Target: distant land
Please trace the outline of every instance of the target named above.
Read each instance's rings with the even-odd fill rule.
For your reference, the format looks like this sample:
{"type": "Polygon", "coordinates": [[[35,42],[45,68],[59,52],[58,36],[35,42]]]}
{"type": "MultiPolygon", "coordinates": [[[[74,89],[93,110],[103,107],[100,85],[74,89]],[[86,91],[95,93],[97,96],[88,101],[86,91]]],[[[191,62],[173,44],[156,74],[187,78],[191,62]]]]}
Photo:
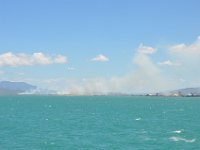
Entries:
{"type": "Polygon", "coordinates": [[[159,96],[174,97],[178,96],[181,97],[200,97],[200,87],[195,87],[197,88],[185,88],[176,90],[168,91],[153,93],[146,93],[136,94],[132,93],[134,94],[118,93],[109,93],[106,95],[111,96],[159,96]]]}
{"type": "Polygon", "coordinates": [[[18,95],[18,94],[26,92],[31,91],[37,88],[38,87],[24,82],[18,82],[4,81],[0,81],[0,95],[18,95]]]}
{"type": "Polygon", "coordinates": [[[188,96],[193,97],[191,96],[196,97],[200,97],[200,87],[195,87],[197,88],[186,88],[175,90],[168,92],[158,93],[165,96],[188,96]]]}
{"type": "MultiPolygon", "coordinates": [[[[47,89],[41,89],[36,86],[29,84],[25,82],[18,82],[4,81],[0,81],[0,95],[58,95],[56,91],[47,89]]],[[[107,96],[175,96],[194,97],[200,97],[200,87],[195,87],[197,88],[186,88],[175,90],[162,92],[154,93],[135,94],[117,93],[109,93],[104,95],[107,96]]],[[[74,95],[69,95],[72,96],[74,95]]],[[[99,94],[98,96],[100,96],[99,94]]]]}

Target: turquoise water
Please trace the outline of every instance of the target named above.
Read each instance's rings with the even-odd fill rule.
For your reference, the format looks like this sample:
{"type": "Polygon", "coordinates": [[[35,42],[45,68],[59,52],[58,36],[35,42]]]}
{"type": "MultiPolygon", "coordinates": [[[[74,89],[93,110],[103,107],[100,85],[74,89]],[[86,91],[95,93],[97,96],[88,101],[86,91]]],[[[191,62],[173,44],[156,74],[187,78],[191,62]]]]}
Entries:
{"type": "Polygon", "coordinates": [[[106,97],[102,96],[82,97],[67,97],[45,96],[0,96],[0,150],[189,150],[196,150],[200,149],[200,98],[177,98],[155,97],[106,97]]]}

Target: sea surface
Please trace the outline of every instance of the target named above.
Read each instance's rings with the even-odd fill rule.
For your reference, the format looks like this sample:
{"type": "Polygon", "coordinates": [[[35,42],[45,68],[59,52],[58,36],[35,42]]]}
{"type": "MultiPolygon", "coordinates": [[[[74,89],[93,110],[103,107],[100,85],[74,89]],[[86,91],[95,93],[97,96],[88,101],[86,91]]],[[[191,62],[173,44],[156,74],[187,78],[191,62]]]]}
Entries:
{"type": "Polygon", "coordinates": [[[0,96],[0,150],[200,150],[200,98],[196,97],[151,97],[123,96],[119,97],[109,96],[88,96],[83,97],[57,96],[0,96]]]}

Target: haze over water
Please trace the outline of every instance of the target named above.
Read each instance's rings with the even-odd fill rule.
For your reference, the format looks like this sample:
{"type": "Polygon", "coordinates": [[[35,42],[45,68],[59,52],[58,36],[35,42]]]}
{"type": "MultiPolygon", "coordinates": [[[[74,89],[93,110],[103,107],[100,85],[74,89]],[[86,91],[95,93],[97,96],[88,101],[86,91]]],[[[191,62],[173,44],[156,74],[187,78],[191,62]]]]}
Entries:
{"type": "Polygon", "coordinates": [[[152,150],[160,149],[164,150],[191,149],[200,149],[200,115],[200,111],[199,107],[200,103],[200,98],[196,97],[138,97],[134,96],[120,97],[105,96],[77,97],[41,96],[0,96],[0,149],[5,150],[64,150],[68,149],[73,150],[101,150],[105,149],[114,150],[141,150],[145,149],[152,150]]]}

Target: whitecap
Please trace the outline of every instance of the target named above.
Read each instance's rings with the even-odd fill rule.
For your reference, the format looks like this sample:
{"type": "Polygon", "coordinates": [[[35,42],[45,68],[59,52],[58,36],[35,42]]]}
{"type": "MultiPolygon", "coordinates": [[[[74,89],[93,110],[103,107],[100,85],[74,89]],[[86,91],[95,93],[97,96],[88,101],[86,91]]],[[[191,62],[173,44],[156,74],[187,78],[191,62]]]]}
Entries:
{"type": "Polygon", "coordinates": [[[188,139],[180,137],[172,136],[174,137],[170,137],[169,139],[176,142],[181,141],[183,141],[187,143],[193,143],[197,140],[195,138],[193,139],[188,139]]]}
{"type": "Polygon", "coordinates": [[[176,130],[172,132],[175,133],[179,134],[183,132],[185,130],[176,130]]]}
{"type": "Polygon", "coordinates": [[[134,120],[138,121],[142,119],[143,118],[137,118],[134,120]]]}

